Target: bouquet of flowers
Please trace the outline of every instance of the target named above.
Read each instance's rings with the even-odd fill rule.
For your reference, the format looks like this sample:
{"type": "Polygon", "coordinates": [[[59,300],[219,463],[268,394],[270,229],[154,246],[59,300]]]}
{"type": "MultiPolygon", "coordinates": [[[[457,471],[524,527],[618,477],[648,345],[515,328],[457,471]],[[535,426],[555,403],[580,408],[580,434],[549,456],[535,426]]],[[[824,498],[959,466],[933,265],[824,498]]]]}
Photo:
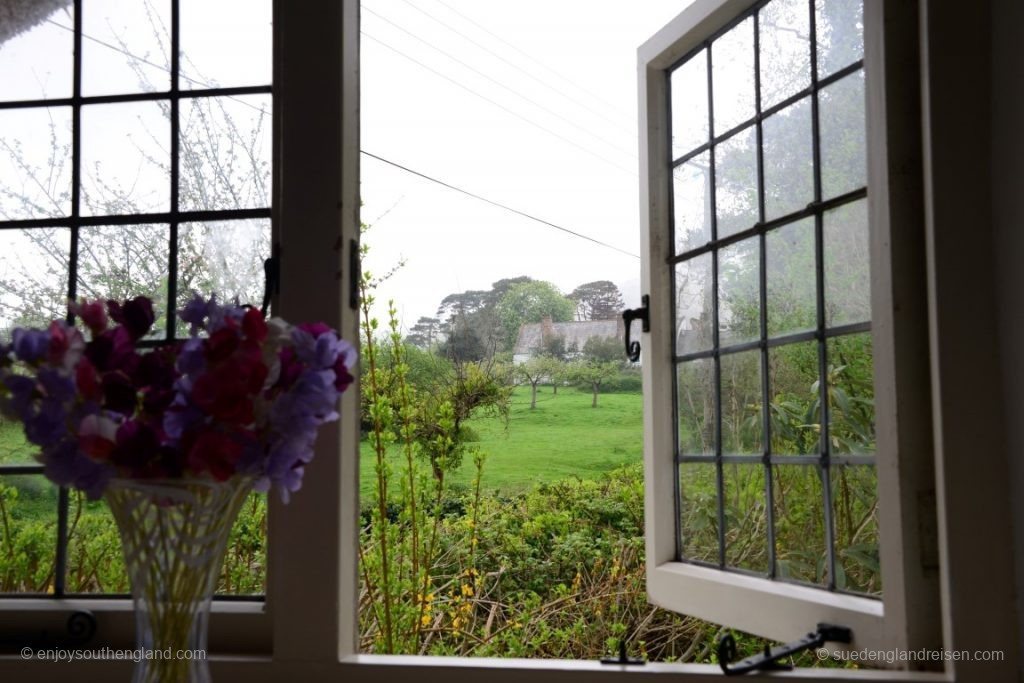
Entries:
{"type": "Polygon", "coordinates": [[[73,303],[71,310],[89,331],[89,341],[78,328],[56,319],[45,329],[14,329],[10,345],[0,345],[0,414],[22,422],[27,440],[40,448],[39,458],[48,477],[57,485],[78,487],[93,499],[101,496],[111,479],[156,480],[199,478],[225,481],[239,474],[253,479],[258,490],[277,487],[285,500],[301,486],[304,467],[311,459],[318,426],[337,418],[336,400],[351,382],[356,351],[323,323],[294,325],[272,318],[267,321],[258,309],[220,303],[196,295],[179,313],[180,319],[190,325],[190,339],[141,351],[139,345],[155,320],[152,302],[144,297],[123,301],[73,303]]]}

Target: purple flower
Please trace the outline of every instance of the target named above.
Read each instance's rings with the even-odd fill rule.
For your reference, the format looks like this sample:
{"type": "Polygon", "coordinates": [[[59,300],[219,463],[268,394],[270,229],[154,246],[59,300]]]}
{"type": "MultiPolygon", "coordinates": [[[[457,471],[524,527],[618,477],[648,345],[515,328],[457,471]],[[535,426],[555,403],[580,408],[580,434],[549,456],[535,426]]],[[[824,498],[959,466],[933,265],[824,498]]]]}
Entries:
{"type": "Polygon", "coordinates": [[[19,375],[9,374],[3,380],[3,386],[11,393],[9,397],[0,402],[0,410],[3,414],[23,421],[32,415],[33,407],[32,396],[36,389],[36,381],[32,378],[19,375]]]}
{"type": "Polygon", "coordinates": [[[27,440],[44,448],[53,445],[68,436],[67,415],[63,404],[53,399],[46,398],[41,401],[37,413],[24,420],[24,430],[27,440]]]}
{"type": "Polygon", "coordinates": [[[146,335],[155,320],[155,316],[151,300],[143,296],[139,296],[121,303],[113,300],[108,300],[107,307],[111,319],[124,326],[134,340],[140,339],[146,335]]]}
{"type": "Polygon", "coordinates": [[[75,385],[71,377],[52,368],[43,368],[39,370],[38,376],[39,382],[42,386],[46,396],[62,403],[66,403],[71,401],[75,398],[76,389],[75,385]]]}
{"type": "Polygon", "coordinates": [[[203,299],[198,293],[193,292],[193,296],[178,313],[179,319],[190,324],[191,326],[190,334],[195,335],[199,329],[203,328],[206,320],[210,317],[215,309],[219,308],[216,302],[216,296],[214,295],[208,300],[203,299]]]}
{"type": "Polygon", "coordinates": [[[44,451],[45,473],[48,478],[59,486],[72,486],[83,490],[91,501],[99,498],[107,484],[114,474],[113,468],[108,465],[95,461],[80,452],[76,440],[67,438],[44,451]]]}
{"type": "Polygon", "coordinates": [[[12,347],[17,358],[22,361],[30,363],[36,362],[46,355],[49,349],[51,335],[48,331],[20,328],[16,328],[12,334],[12,347]]]}

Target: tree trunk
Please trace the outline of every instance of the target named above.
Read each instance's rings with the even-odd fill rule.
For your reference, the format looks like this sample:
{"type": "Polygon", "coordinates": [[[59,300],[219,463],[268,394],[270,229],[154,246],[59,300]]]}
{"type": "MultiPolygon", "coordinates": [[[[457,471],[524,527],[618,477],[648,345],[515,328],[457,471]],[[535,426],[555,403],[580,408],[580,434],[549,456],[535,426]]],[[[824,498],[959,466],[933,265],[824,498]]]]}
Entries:
{"type": "Polygon", "coordinates": [[[592,408],[596,408],[598,405],[598,397],[599,383],[592,383],[593,391],[592,408]]]}
{"type": "Polygon", "coordinates": [[[553,395],[557,395],[558,381],[554,380],[552,381],[553,391],[553,395]]]}
{"type": "Polygon", "coordinates": [[[536,408],[537,390],[537,383],[531,383],[532,396],[531,397],[531,404],[530,408],[531,410],[536,408]]]}

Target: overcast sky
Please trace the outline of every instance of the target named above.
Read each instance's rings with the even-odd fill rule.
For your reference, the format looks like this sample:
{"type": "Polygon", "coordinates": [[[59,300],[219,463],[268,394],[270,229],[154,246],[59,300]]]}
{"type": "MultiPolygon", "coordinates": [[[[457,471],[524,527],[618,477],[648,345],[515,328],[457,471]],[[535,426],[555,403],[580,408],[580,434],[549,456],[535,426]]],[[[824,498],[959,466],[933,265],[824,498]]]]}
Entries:
{"type": "MultiPolygon", "coordinates": [[[[634,254],[639,254],[636,49],[689,3],[681,0],[644,0],[627,4],[605,0],[521,0],[515,3],[472,0],[364,0],[362,18],[362,149],[634,254]]],[[[618,283],[629,299],[639,299],[640,260],[488,205],[364,156],[362,167],[363,219],[373,225],[368,235],[371,273],[385,271],[404,258],[407,264],[379,290],[379,299],[395,298],[406,328],[422,316],[432,316],[444,295],[469,289],[488,289],[494,280],[521,275],[548,280],[566,292],[582,283],[605,278],[618,283]]]]}

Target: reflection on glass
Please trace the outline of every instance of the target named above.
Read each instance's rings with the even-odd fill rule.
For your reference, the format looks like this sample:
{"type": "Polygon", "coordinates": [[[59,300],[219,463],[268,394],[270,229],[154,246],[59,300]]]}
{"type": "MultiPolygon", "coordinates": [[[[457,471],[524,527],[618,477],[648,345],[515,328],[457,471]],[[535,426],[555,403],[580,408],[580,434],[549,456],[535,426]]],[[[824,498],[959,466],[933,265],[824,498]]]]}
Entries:
{"type": "Polygon", "coordinates": [[[827,345],[828,367],[829,433],[831,454],[853,453],[858,454],[872,454],[876,447],[872,343],[870,332],[830,338],[827,345]]]}
{"type": "Polygon", "coordinates": [[[679,355],[710,349],[713,343],[713,326],[711,254],[707,253],[677,264],[675,270],[676,306],[676,351],[679,355]]]}
{"type": "Polygon", "coordinates": [[[720,361],[722,440],[722,453],[727,454],[758,454],[762,452],[763,432],[761,401],[760,352],[756,350],[723,355],[720,361]]]}
{"type": "Polygon", "coordinates": [[[818,387],[819,369],[818,342],[811,341],[768,348],[770,402],[769,406],[771,437],[771,453],[781,455],[807,455],[819,453],[820,421],[820,393],[818,387]]]}
{"type": "Polygon", "coordinates": [[[714,115],[714,135],[721,135],[755,115],[755,105],[753,17],[742,22],[712,43],[712,80],[714,115]]]}
{"type": "Polygon", "coordinates": [[[772,467],[773,510],[776,542],[776,572],[778,577],[822,585],[826,584],[828,563],[823,506],[824,502],[821,471],[817,465],[784,465],[772,467]]]}
{"type": "Polygon", "coordinates": [[[677,158],[708,141],[709,135],[707,64],[706,52],[702,50],[685,63],[673,71],[670,78],[671,102],[672,157],[677,158]]]}
{"type": "Polygon", "coordinates": [[[711,237],[710,174],[709,153],[705,152],[678,166],[673,169],[673,208],[676,254],[682,253],[707,243],[711,237]]]}
{"type": "MultiPolygon", "coordinates": [[[[260,306],[263,294],[263,261],[270,256],[271,230],[270,219],[248,219],[216,222],[181,224],[178,234],[178,307],[183,306],[195,291],[206,297],[216,294],[219,301],[226,302],[234,301],[260,306]]],[[[179,334],[187,333],[187,326],[181,326],[179,334]]]]}
{"type": "Polygon", "coordinates": [[[149,338],[163,338],[166,333],[168,248],[168,225],[85,226],[80,230],[78,272],[78,295],[87,299],[108,299],[123,300],[141,296],[149,297],[153,302],[157,317],[149,338]]]}
{"type": "Polygon", "coordinates": [[[821,79],[863,58],[863,0],[815,0],[816,36],[818,51],[818,75],[821,79]]]}
{"type": "Polygon", "coordinates": [[[0,220],[56,217],[70,215],[71,179],[71,107],[53,107],[0,110],[0,220]]]}
{"type": "Polygon", "coordinates": [[[825,311],[826,325],[832,327],[847,324],[871,321],[869,240],[867,218],[867,199],[861,199],[825,213],[823,219],[823,237],[825,280],[825,311]]]}
{"type": "Polygon", "coordinates": [[[760,336],[760,314],[759,251],[758,240],[755,236],[723,248],[718,253],[719,331],[720,346],[726,346],[753,340],[760,336]]]}
{"type": "Polygon", "coordinates": [[[8,31],[0,30],[0,101],[8,101],[62,98],[72,95],[73,43],[71,5],[54,10],[52,3],[20,3],[18,10],[40,20],[30,28],[11,37],[8,31]]]}
{"type": "Polygon", "coordinates": [[[680,528],[682,547],[682,559],[713,564],[719,564],[718,545],[717,480],[716,467],[714,463],[681,463],[679,467],[680,505],[680,528]]]}
{"type": "Polygon", "coordinates": [[[767,325],[769,338],[815,328],[817,319],[816,305],[814,218],[808,218],[770,230],[766,235],[766,247],[767,325]]]}
{"type": "Polygon", "coordinates": [[[682,454],[692,455],[715,454],[715,403],[714,390],[715,384],[713,359],[702,358],[677,364],[677,390],[679,449],[682,454]]]}
{"type": "Polygon", "coordinates": [[[758,192],[756,142],[755,129],[751,127],[735,135],[715,148],[715,195],[717,224],[717,237],[721,238],[752,227],[758,220],[758,192]]]}
{"type": "Polygon", "coordinates": [[[765,110],[804,89],[810,85],[810,34],[808,5],[807,0],[775,0],[762,8],[758,16],[759,28],[761,111],[765,110]]]}
{"type": "Polygon", "coordinates": [[[153,212],[165,212],[170,209],[169,154],[170,131],[168,102],[134,102],[83,106],[81,111],[82,179],[82,214],[87,215],[118,215],[153,212]]]}
{"type": "Polygon", "coordinates": [[[271,148],[271,95],[266,95],[185,99],[180,103],[180,172],[179,203],[181,210],[218,210],[268,207],[270,202],[271,148]]]}
{"type": "Polygon", "coordinates": [[[67,312],[68,282],[68,263],[70,251],[70,231],[65,228],[33,228],[29,229],[10,229],[0,231],[0,341],[9,341],[13,327],[46,327],[52,319],[63,318],[67,312]]]}
{"type": "Polygon", "coordinates": [[[0,544],[0,593],[52,593],[54,588],[54,573],[56,532],[57,488],[41,475],[0,475],[0,508],[4,516],[3,536],[4,542],[0,544]]]}
{"type": "Polygon", "coordinates": [[[877,469],[872,466],[835,466],[831,467],[832,503],[835,529],[836,573],[835,580],[837,589],[872,595],[882,595],[882,580],[880,569],[877,480],[877,469]]]}
{"type": "Polygon", "coordinates": [[[765,205],[765,219],[770,220],[803,209],[814,199],[812,140],[812,128],[810,98],[805,98],[765,120],[762,127],[765,205]]]}
{"type": "Polygon", "coordinates": [[[86,96],[143,92],[168,91],[170,86],[170,0],[90,0],[83,2],[82,19],[82,93],[86,96]]]}
{"type": "Polygon", "coordinates": [[[864,75],[862,69],[819,91],[819,116],[822,198],[827,199],[866,186],[866,132],[864,75]]]}
{"type": "Polygon", "coordinates": [[[768,571],[765,469],[761,464],[745,464],[725,463],[723,467],[723,501],[725,516],[725,556],[726,566],[764,573],[768,571]]]}
{"type": "Polygon", "coordinates": [[[181,62],[180,88],[185,89],[263,85],[271,83],[272,59],[272,4],[271,0],[180,0],[181,62]]]}

